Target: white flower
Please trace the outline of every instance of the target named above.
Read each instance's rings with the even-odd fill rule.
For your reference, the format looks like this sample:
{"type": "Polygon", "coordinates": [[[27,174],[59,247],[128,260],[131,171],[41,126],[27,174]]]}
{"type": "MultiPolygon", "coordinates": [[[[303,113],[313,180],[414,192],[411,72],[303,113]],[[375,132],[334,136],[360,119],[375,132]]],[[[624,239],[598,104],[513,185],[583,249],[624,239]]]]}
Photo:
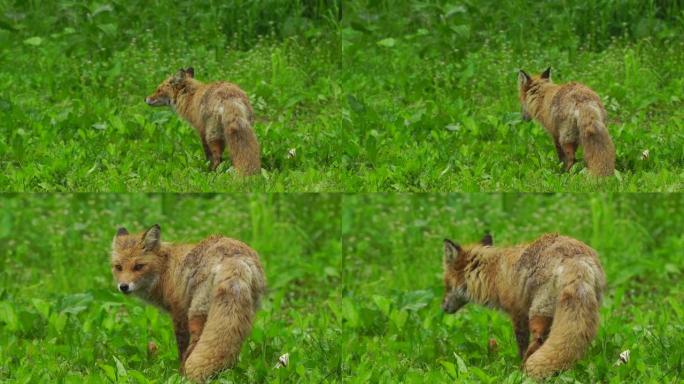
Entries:
{"type": "Polygon", "coordinates": [[[625,364],[629,361],[630,355],[630,350],[626,350],[621,353],[620,352],[619,358],[616,362],[615,365],[619,366],[625,364]]]}
{"type": "Polygon", "coordinates": [[[289,353],[286,353],[279,357],[279,358],[274,368],[277,369],[278,369],[282,367],[286,367],[289,363],[289,353]]]}

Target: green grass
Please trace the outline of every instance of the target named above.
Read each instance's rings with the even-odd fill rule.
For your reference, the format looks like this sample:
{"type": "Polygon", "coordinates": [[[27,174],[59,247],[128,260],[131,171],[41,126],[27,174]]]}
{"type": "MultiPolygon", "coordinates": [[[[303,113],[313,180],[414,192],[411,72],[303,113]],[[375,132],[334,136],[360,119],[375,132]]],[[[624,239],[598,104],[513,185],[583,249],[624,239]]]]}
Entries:
{"type": "Polygon", "coordinates": [[[334,195],[237,195],[53,194],[0,196],[0,382],[128,383],[179,382],[177,350],[170,317],[152,306],[116,292],[109,265],[111,242],[117,226],[122,225],[137,231],[157,222],[162,226],[162,238],[168,241],[197,241],[211,234],[219,233],[245,241],[259,253],[268,280],[268,292],[264,298],[251,335],[243,345],[238,366],[219,376],[220,382],[336,382],[340,374],[340,323],[327,308],[338,303],[340,290],[330,289],[339,285],[342,272],[339,233],[340,196],[334,195]],[[290,366],[274,370],[279,355],[290,353],[290,366]],[[148,355],[147,346],[151,340],[158,345],[158,355],[148,355]]]}
{"type": "Polygon", "coordinates": [[[684,7],[669,2],[609,1],[594,3],[575,1],[532,2],[521,1],[491,2],[404,1],[400,7],[395,1],[353,1],[346,10],[342,31],[343,49],[343,85],[347,93],[342,126],[355,132],[356,141],[346,148],[346,154],[356,159],[353,190],[382,191],[680,191],[684,185],[684,72],[684,43],[681,38],[684,7]],[[551,140],[538,123],[522,123],[517,95],[517,72],[520,67],[531,73],[539,73],[550,65],[555,82],[580,81],[600,93],[608,112],[610,131],[616,146],[618,177],[598,184],[582,173],[583,161],[569,174],[562,173],[551,140]],[[648,159],[641,159],[645,150],[649,151],[648,159]]]}
{"type": "Polygon", "coordinates": [[[116,226],[124,225],[133,231],[160,222],[164,240],[197,241],[215,232],[244,240],[259,252],[270,286],[252,333],[244,345],[236,368],[220,374],[223,382],[497,382],[522,383],[511,323],[503,313],[470,304],[453,316],[445,316],[439,308],[443,291],[441,276],[442,240],[446,236],[463,243],[478,240],[485,230],[492,231],[496,244],[515,244],[554,230],[577,238],[597,249],[608,278],[600,331],[583,361],[551,381],[675,383],[681,381],[684,344],[684,291],[681,286],[683,258],[684,195],[680,194],[434,194],[230,194],[208,195],[141,194],[14,194],[0,197],[0,382],[179,382],[176,348],[170,318],[157,308],[117,293],[109,268],[109,251],[116,226]],[[278,370],[272,369],[280,355],[290,352],[290,367],[278,370]],[[621,367],[613,366],[621,351],[631,350],[631,362],[621,367]],[[146,345],[153,340],[159,347],[158,354],[149,356],[146,345]],[[494,338],[500,350],[488,352],[487,341],[494,338]]]}
{"type": "Polygon", "coordinates": [[[683,6],[678,2],[628,0],[624,1],[480,2],[353,0],[226,2],[150,2],[114,0],[106,2],[53,1],[48,4],[0,0],[0,115],[0,189],[6,191],[296,191],[675,191],[684,188],[684,77],[683,6]],[[209,173],[196,132],[170,110],[148,108],[142,101],[165,77],[186,66],[194,66],[200,81],[229,80],[246,89],[256,110],[255,130],[262,145],[263,174],[245,180],[236,176],[225,165],[216,173],[209,173]],[[609,113],[609,128],[616,144],[618,176],[600,183],[587,178],[581,161],[569,175],[561,172],[551,140],[537,123],[521,123],[516,93],[517,69],[539,72],[550,64],[555,81],[581,81],[599,92],[609,113]]]}
{"type": "Polygon", "coordinates": [[[454,315],[444,315],[440,307],[443,290],[442,269],[443,239],[447,237],[462,243],[477,242],[488,229],[493,235],[495,244],[508,245],[531,240],[544,233],[555,231],[580,239],[597,250],[607,277],[607,286],[601,311],[601,328],[587,355],[572,369],[554,378],[550,382],[609,383],[678,383],[683,380],[684,344],[682,329],[684,322],[683,254],[684,195],[582,194],[372,194],[346,197],[343,204],[344,290],[340,307],[344,319],[343,356],[343,378],[351,383],[440,382],[478,383],[520,383],[524,380],[519,371],[520,362],[510,320],[500,312],[470,303],[454,315]],[[614,366],[620,352],[631,350],[631,359],[625,366],[614,366]],[[490,353],[487,346],[492,337],[498,342],[498,352],[490,353]]]}
{"type": "Polygon", "coordinates": [[[279,191],[337,191],[345,170],[338,155],[351,137],[340,128],[340,87],[337,81],[340,59],[339,35],[333,31],[338,9],[331,0],[305,2],[279,1],[221,3],[192,6],[192,2],[141,2],[115,1],[105,4],[87,2],[87,7],[68,1],[41,4],[0,2],[0,80],[4,85],[0,91],[0,186],[7,191],[279,191]],[[168,109],[152,109],[143,102],[165,78],[186,66],[193,66],[200,81],[228,80],[241,86],[249,95],[255,111],[255,130],[262,146],[262,175],[244,180],[228,172],[228,163],[216,173],[210,173],[196,131],[168,109]]]}

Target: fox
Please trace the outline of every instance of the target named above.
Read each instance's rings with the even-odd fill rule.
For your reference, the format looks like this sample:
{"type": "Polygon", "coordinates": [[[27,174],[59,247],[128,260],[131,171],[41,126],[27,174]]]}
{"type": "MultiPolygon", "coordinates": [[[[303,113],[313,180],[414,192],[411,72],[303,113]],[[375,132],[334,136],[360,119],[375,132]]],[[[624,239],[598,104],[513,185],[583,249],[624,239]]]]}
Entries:
{"type": "Polygon", "coordinates": [[[147,105],[154,107],[171,106],[175,112],[192,125],[198,133],[203,147],[206,159],[210,162],[210,168],[213,172],[222,161],[222,155],[227,144],[232,163],[240,175],[247,176],[256,174],[261,171],[260,146],[252,128],[253,120],[253,109],[245,92],[235,84],[223,81],[205,84],[195,79],[194,67],[189,67],[185,69],[181,68],[176,74],[165,79],[145,101],[147,105]]]}
{"type": "Polygon", "coordinates": [[[614,175],[615,167],[615,148],[606,125],[606,111],[598,95],[591,88],[576,82],[561,84],[554,84],[551,79],[551,68],[549,67],[539,75],[531,76],[523,70],[519,70],[518,79],[519,98],[521,106],[522,120],[527,121],[534,119],[540,122],[553,139],[559,160],[564,164],[565,171],[569,173],[575,162],[575,154],[580,144],[583,146],[588,170],[590,174],[601,177],[614,175]]]}
{"type": "Polygon", "coordinates": [[[470,301],[502,310],[511,317],[523,372],[533,379],[542,379],[569,368],[582,357],[596,335],[599,327],[599,310],[605,285],[605,276],[596,251],[581,241],[555,233],[548,233],[528,243],[504,247],[494,247],[492,234],[487,233],[478,243],[462,246],[451,240],[445,238],[443,264],[445,289],[441,309],[447,314],[455,313],[470,301]]]}
{"type": "Polygon", "coordinates": [[[175,244],[161,241],[161,227],[157,223],[144,232],[133,234],[123,227],[118,228],[112,242],[111,267],[117,289],[123,294],[136,296],[168,312],[172,319],[178,350],[181,374],[193,381],[202,382],[225,369],[232,368],[237,361],[242,343],[250,333],[261,298],[265,291],[266,283],[262,266],[257,253],[243,242],[220,235],[212,235],[195,244],[175,244]]]}

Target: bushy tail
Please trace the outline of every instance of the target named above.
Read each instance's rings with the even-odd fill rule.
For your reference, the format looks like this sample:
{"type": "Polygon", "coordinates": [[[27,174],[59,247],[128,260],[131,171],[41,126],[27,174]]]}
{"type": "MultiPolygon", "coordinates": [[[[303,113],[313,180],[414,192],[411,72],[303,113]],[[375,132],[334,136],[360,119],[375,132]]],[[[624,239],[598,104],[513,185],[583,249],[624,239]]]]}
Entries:
{"type": "Polygon", "coordinates": [[[255,311],[255,299],[249,284],[236,276],[220,283],[215,292],[203,331],[197,344],[185,362],[184,367],[184,373],[191,381],[204,381],[222,370],[233,367],[237,360],[243,341],[249,334],[251,330],[255,311]]]}
{"type": "Polygon", "coordinates": [[[584,148],[585,160],[590,173],[596,176],[613,176],[615,168],[615,149],[608,130],[600,116],[592,111],[579,120],[581,146],[584,148]]]}
{"type": "Polygon", "coordinates": [[[245,111],[246,107],[236,104],[240,102],[233,102],[236,103],[233,113],[226,114],[224,117],[225,135],[233,166],[240,174],[245,176],[257,174],[261,171],[260,151],[260,147],[251,125],[250,120],[245,111]]]}
{"type": "Polygon", "coordinates": [[[561,291],[549,336],[542,346],[528,358],[524,366],[525,373],[535,379],[543,379],[559,371],[570,368],[574,362],[581,358],[595,336],[599,325],[599,316],[600,294],[596,293],[595,289],[590,283],[580,280],[576,280],[561,291]]]}

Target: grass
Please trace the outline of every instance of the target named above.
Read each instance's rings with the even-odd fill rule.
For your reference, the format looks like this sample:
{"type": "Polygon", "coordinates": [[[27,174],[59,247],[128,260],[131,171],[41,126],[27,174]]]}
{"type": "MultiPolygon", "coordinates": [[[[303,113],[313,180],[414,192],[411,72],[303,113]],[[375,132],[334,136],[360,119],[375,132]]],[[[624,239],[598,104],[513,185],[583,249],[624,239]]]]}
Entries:
{"type": "Polygon", "coordinates": [[[445,316],[439,308],[443,291],[441,276],[442,240],[445,236],[463,243],[478,240],[486,229],[492,231],[496,244],[512,244],[533,239],[543,233],[555,231],[578,238],[597,250],[609,281],[601,311],[601,329],[584,359],[551,382],[616,382],[673,383],[681,381],[683,357],[684,291],[681,287],[684,195],[680,194],[429,194],[202,194],[17,194],[0,196],[0,382],[183,382],[177,371],[177,354],[170,318],[160,310],[116,292],[108,263],[111,241],[116,227],[123,224],[133,231],[160,222],[164,240],[197,241],[215,232],[244,240],[259,252],[270,287],[236,367],[219,375],[219,382],[492,382],[523,383],[510,320],[500,312],[470,304],[453,316],[445,316]],[[290,365],[283,369],[273,369],[279,355],[290,352],[290,365]],[[625,366],[614,366],[620,352],[630,349],[632,358],[625,366]],[[157,354],[148,354],[147,345],[151,340],[159,346],[157,354]],[[496,339],[498,351],[488,351],[488,339],[496,339]]]}
{"type": "Polygon", "coordinates": [[[0,54],[0,79],[5,85],[0,93],[0,110],[3,116],[0,126],[0,184],[5,191],[262,191],[337,191],[344,172],[338,154],[350,137],[340,129],[340,87],[336,80],[339,69],[339,35],[333,31],[338,7],[331,1],[306,2],[262,1],[192,6],[193,2],[158,2],[152,6],[144,2],[115,1],[82,5],[65,1],[44,4],[0,2],[0,40],[5,48],[0,54]],[[227,172],[229,164],[224,165],[217,174],[209,172],[197,133],[169,109],[151,109],[143,101],[169,75],[186,66],[193,66],[200,81],[228,80],[240,85],[249,95],[256,115],[255,129],[261,143],[263,174],[245,180],[227,172]]]}
{"type": "Polygon", "coordinates": [[[339,321],[326,308],[339,300],[339,290],[320,288],[338,286],[342,272],[339,235],[340,196],[323,194],[279,195],[223,195],[67,194],[33,195],[0,196],[0,381],[22,383],[36,382],[91,383],[109,382],[134,383],[179,383],[177,351],[170,317],[152,306],[117,292],[109,267],[111,241],[117,226],[124,225],[137,232],[154,223],[161,223],[163,239],[167,241],[197,241],[213,233],[219,233],[245,241],[259,253],[267,276],[268,290],[250,336],[244,344],[236,368],[225,372],[216,380],[222,382],[336,382],[340,374],[339,321]],[[290,366],[277,370],[273,368],[283,353],[290,353],[290,366]],[[147,345],[152,341],[158,345],[157,355],[148,354],[147,345]]]}
{"type": "Polygon", "coordinates": [[[171,320],[158,309],[116,293],[108,266],[111,239],[118,225],[138,230],[160,222],[165,240],[196,241],[216,232],[243,240],[259,252],[270,287],[236,367],[219,375],[217,382],[456,382],[523,383],[510,321],[501,313],[471,304],[452,317],[440,312],[442,238],[473,242],[489,229],[498,245],[526,241],[555,230],[585,241],[598,251],[608,278],[600,332],[584,360],[551,382],[672,383],[683,381],[684,321],[683,256],[684,194],[633,194],[621,192],[672,192],[684,189],[684,6],[679,2],[656,0],[457,2],[442,0],[281,0],[205,2],[176,1],[0,1],[0,193],[0,272],[0,382],[82,382],[181,383],[171,320]],[[166,76],[190,65],[201,81],[227,80],[238,84],[249,94],[256,116],[254,128],[262,146],[262,174],[248,178],[237,177],[227,163],[210,173],[196,132],[169,109],[152,109],[142,102],[166,76]],[[555,82],[579,81],[597,90],[605,105],[617,154],[617,176],[599,181],[589,178],[581,160],[570,173],[562,173],[550,138],[537,123],[521,122],[516,87],[517,70],[537,73],[550,65],[555,82]],[[614,364],[622,350],[631,350],[631,361],[619,367],[614,364]],[[289,367],[274,370],[279,355],[290,353],[289,367]],[[147,352],[148,341],[159,345],[156,353],[147,352]],[[488,340],[495,339],[499,349],[487,350],[488,340]],[[129,192],[88,194],[54,192],[129,192]],[[260,192],[317,192],[310,194],[260,192]]]}
{"type": "Polygon", "coordinates": [[[343,84],[347,93],[343,127],[355,132],[356,141],[345,152],[356,159],[354,191],[665,191],[682,190],[684,180],[683,129],[684,76],[680,69],[684,63],[684,43],[678,38],[684,14],[681,4],[663,2],[611,1],[590,4],[578,1],[530,2],[523,1],[489,2],[404,1],[402,7],[391,1],[355,1],[349,5],[342,28],[343,52],[343,84]],[[597,183],[581,172],[585,163],[578,164],[569,175],[562,173],[550,138],[537,123],[522,123],[517,95],[517,71],[521,68],[537,74],[550,65],[555,82],[580,81],[600,93],[609,114],[609,129],[616,145],[618,177],[597,183]]]}
{"type": "Polygon", "coordinates": [[[682,232],[684,196],[680,194],[641,195],[623,194],[371,194],[346,197],[343,204],[344,289],[340,306],[344,322],[344,336],[342,340],[344,381],[352,383],[387,383],[402,382],[517,383],[527,381],[520,375],[516,344],[509,318],[500,312],[471,303],[452,316],[441,312],[443,239],[447,237],[461,243],[476,242],[488,228],[493,235],[495,244],[508,245],[531,240],[544,233],[555,231],[580,239],[597,250],[607,277],[607,286],[601,311],[601,328],[587,355],[572,369],[554,378],[549,382],[608,383],[636,382],[645,383],[678,383],[682,381],[684,341],[682,330],[684,322],[684,290],[681,284],[684,260],[680,250],[684,244],[682,232]],[[615,366],[619,353],[631,350],[631,358],[626,365],[615,366]],[[488,339],[497,340],[498,351],[488,351],[488,339]]]}
{"type": "Polygon", "coordinates": [[[625,0],[587,4],[581,1],[527,2],[477,2],[356,0],[342,3],[334,0],[196,3],[159,1],[154,3],[113,0],[106,2],[0,2],[0,80],[5,85],[0,91],[0,189],[6,191],[129,191],[134,192],[301,191],[678,191],[684,185],[684,112],[684,44],[681,39],[684,9],[679,2],[625,0]],[[169,110],[148,108],[142,101],[161,81],[181,67],[194,66],[200,81],[229,80],[246,89],[256,110],[255,130],[262,145],[263,174],[245,180],[236,176],[225,165],[216,173],[209,173],[196,132],[169,110]],[[609,113],[609,127],[617,148],[617,177],[598,183],[585,176],[581,161],[570,174],[562,173],[551,141],[537,123],[521,123],[516,95],[516,74],[519,67],[535,73],[551,65],[555,81],[581,81],[599,92],[609,113]]]}

